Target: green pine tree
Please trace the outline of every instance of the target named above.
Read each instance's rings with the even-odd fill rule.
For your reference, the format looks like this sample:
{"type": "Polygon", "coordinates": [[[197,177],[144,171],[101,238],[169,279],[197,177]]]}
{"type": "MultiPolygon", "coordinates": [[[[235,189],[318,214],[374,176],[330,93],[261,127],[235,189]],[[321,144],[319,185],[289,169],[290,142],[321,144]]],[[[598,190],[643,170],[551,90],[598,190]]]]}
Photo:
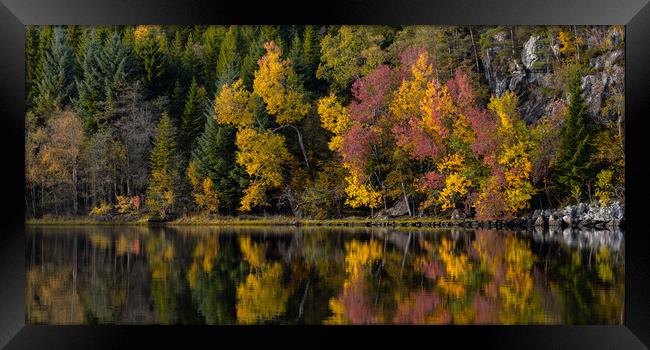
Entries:
{"type": "Polygon", "coordinates": [[[306,74],[306,67],[304,63],[302,43],[298,34],[298,30],[294,31],[294,32],[288,56],[293,66],[296,73],[303,79],[306,74]]]}
{"type": "Polygon", "coordinates": [[[67,42],[66,33],[64,28],[58,27],[53,30],[51,47],[45,52],[41,75],[38,84],[38,94],[35,99],[35,111],[37,115],[43,115],[62,108],[68,103],[73,92],[73,86],[74,78],[73,74],[74,66],[74,58],[73,53],[67,42]]]}
{"type": "Polygon", "coordinates": [[[560,142],[556,167],[557,181],[565,192],[575,192],[585,183],[591,179],[592,175],[592,163],[591,156],[593,152],[593,148],[591,144],[592,138],[592,134],[588,119],[587,111],[588,107],[582,95],[582,90],[580,84],[580,80],[581,76],[579,67],[572,68],[571,77],[567,87],[567,92],[569,99],[565,120],[560,132],[560,142]]]}
{"type": "Polygon", "coordinates": [[[39,43],[38,41],[39,31],[37,26],[28,25],[26,28],[25,56],[26,74],[25,94],[28,108],[32,106],[33,94],[35,87],[38,80],[36,78],[37,66],[39,62],[39,43]]]}
{"type": "Polygon", "coordinates": [[[263,46],[264,42],[262,38],[258,36],[257,39],[253,40],[249,45],[247,53],[244,57],[240,69],[240,76],[243,82],[246,87],[251,88],[253,83],[254,73],[258,67],[257,62],[263,55],[265,51],[263,46]]]}
{"type": "Polygon", "coordinates": [[[34,107],[36,97],[39,95],[39,83],[43,75],[43,69],[45,61],[46,52],[49,52],[52,42],[53,26],[41,26],[35,35],[37,41],[33,72],[32,77],[32,82],[28,98],[30,102],[30,107],[34,107]]]}
{"type": "Polygon", "coordinates": [[[81,79],[76,79],[76,84],[78,95],[73,102],[76,110],[83,122],[85,130],[93,132],[97,130],[96,115],[99,111],[99,103],[103,97],[103,91],[102,78],[97,66],[97,54],[99,51],[99,45],[96,40],[94,35],[90,35],[86,44],[80,64],[81,79]]]}
{"type": "Polygon", "coordinates": [[[180,83],[179,79],[176,79],[172,93],[169,103],[169,107],[170,115],[174,124],[175,125],[180,126],[181,122],[181,118],[184,106],[185,100],[183,90],[180,83]]]}
{"type": "Polygon", "coordinates": [[[304,76],[305,84],[310,88],[314,88],[313,84],[315,84],[316,74],[320,58],[320,50],[319,41],[315,26],[305,26],[303,34],[302,51],[302,56],[304,64],[304,76]]]}
{"type": "Polygon", "coordinates": [[[195,75],[200,85],[207,86],[213,86],[215,80],[218,75],[218,68],[216,68],[218,64],[221,48],[226,35],[226,27],[222,26],[216,26],[212,25],[207,27],[203,32],[201,38],[202,51],[201,66],[202,71],[200,75],[195,75]]]}
{"type": "Polygon", "coordinates": [[[221,45],[218,59],[216,67],[216,77],[220,77],[230,66],[237,68],[240,64],[239,60],[239,31],[238,26],[230,26],[221,45]]]}
{"type": "Polygon", "coordinates": [[[188,162],[192,151],[196,145],[196,141],[202,130],[205,123],[205,118],[203,114],[206,107],[207,101],[206,91],[204,87],[198,85],[195,79],[193,79],[186,99],[181,121],[180,148],[180,154],[184,165],[188,162]]]}
{"type": "Polygon", "coordinates": [[[156,91],[166,68],[165,51],[166,45],[165,40],[163,35],[156,33],[153,29],[135,41],[135,51],[141,62],[144,72],[143,82],[150,91],[156,91]]]}
{"type": "Polygon", "coordinates": [[[107,39],[101,50],[98,53],[97,64],[103,78],[105,89],[104,98],[109,102],[113,101],[116,97],[118,92],[126,86],[128,82],[127,80],[130,73],[130,69],[133,53],[129,47],[124,45],[119,32],[113,32],[107,39]]]}
{"type": "Polygon", "coordinates": [[[204,130],[197,142],[197,146],[192,153],[192,158],[198,162],[199,174],[202,177],[208,177],[212,180],[214,189],[218,194],[221,207],[231,214],[235,213],[237,207],[242,194],[242,190],[246,185],[246,175],[243,169],[236,164],[235,156],[236,152],[235,138],[236,130],[233,126],[227,125],[219,125],[214,119],[214,113],[210,105],[204,113],[206,120],[204,130]]]}
{"type": "Polygon", "coordinates": [[[162,219],[166,219],[173,212],[174,204],[176,200],[175,188],[178,183],[178,167],[176,153],[176,132],[168,113],[164,112],[157,126],[157,134],[154,140],[154,146],[151,152],[150,157],[151,176],[147,193],[146,204],[150,212],[158,216],[162,219]]]}

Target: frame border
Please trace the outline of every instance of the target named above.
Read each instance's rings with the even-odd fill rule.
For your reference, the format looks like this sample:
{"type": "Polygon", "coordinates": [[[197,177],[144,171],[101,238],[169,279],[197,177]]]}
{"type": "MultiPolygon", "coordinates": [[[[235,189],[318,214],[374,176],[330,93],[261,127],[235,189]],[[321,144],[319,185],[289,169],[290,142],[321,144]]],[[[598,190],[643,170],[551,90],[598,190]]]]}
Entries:
{"type": "Polygon", "coordinates": [[[0,111],[4,112],[1,143],[10,159],[3,173],[7,183],[17,184],[4,191],[6,203],[15,203],[2,210],[8,220],[0,237],[0,344],[9,349],[40,348],[119,348],[152,345],[152,341],[164,345],[188,346],[187,339],[213,340],[226,338],[248,345],[252,342],[282,341],[284,346],[306,346],[301,342],[294,342],[296,335],[310,339],[319,338],[318,346],[341,346],[341,336],[351,336],[363,340],[364,344],[404,346],[408,340],[446,341],[465,347],[474,342],[482,346],[521,349],[578,348],[601,349],[609,348],[642,349],[650,345],[650,256],[647,251],[650,239],[642,229],[644,211],[650,206],[643,200],[650,195],[643,169],[648,157],[642,148],[643,132],[648,129],[647,113],[650,109],[650,35],[650,3],[646,0],[609,1],[605,0],[503,0],[483,1],[457,0],[438,3],[416,0],[406,6],[398,1],[376,0],[331,1],[316,10],[294,4],[281,6],[272,1],[254,5],[240,1],[216,2],[208,0],[113,0],[57,0],[0,0],[0,111]],[[211,327],[165,326],[38,326],[25,324],[24,189],[24,156],[18,150],[24,147],[25,83],[24,59],[25,25],[38,24],[137,24],[262,24],[303,23],[362,24],[522,24],[626,24],[626,150],[627,214],[626,233],[625,320],[623,326],[390,326],[323,327],[309,326],[282,327],[218,326],[211,327]]]}

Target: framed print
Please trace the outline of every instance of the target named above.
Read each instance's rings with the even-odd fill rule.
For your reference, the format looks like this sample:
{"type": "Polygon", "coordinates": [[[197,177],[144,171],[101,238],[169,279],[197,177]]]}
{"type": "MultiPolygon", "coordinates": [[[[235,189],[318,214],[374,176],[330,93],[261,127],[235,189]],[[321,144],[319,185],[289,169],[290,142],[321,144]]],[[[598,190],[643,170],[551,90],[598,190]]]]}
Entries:
{"type": "Polygon", "coordinates": [[[646,201],[644,136],[649,102],[647,55],[650,7],[644,0],[617,4],[599,1],[409,3],[356,1],[324,4],[319,11],[295,5],[160,1],[110,2],[2,0],[0,40],[3,49],[1,102],[5,116],[5,225],[0,256],[3,281],[1,343],[8,348],[124,348],[159,345],[185,347],[197,341],[251,343],[333,347],[351,338],[367,345],[405,346],[414,340],[502,348],[647,348],[650,343],[647,237],[643,230],[646,201]]]}

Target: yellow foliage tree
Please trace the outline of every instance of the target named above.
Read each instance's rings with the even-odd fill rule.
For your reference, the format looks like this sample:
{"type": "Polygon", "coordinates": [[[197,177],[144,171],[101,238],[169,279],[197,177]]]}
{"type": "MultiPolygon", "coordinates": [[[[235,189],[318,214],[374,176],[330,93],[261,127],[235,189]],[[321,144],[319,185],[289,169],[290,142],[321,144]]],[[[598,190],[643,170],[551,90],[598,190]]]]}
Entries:
{"type": "Polygon", "coordinates": [[[329,142],[328,145],[331,150],[336,151],[340,149],[342,144],[342,139],[341,135],[348,130],[352,123],[348,113],[347,108],[342,105],[333,92],[331,94],[319,100],[317,108],[323,128],[333,133],[334,135],[329,142]]]}
{"type": "Polygon", "coordinates": [[[536,192],[531,180],[533,166],[531,160],[534,149],[531,133],[517,112],[518,98],[514,93],[509,91],[499,97],[492,97],[488,106],[499,118],[500,123],[497,131],[500,145],[497,151],[497,160],[500,167],[499,173],[503,175],[504,183],[497,179],[502,175],[494,174],[485,182],[484,186],[475,205],[478,212],[490,212],[485,206],[491,206],[490,197],[498,196],[502,197],[504,204],[501,213],[493,211],[492,216],[499,216],[503,214],[510,216],[529,206],[529,201],[536,192]]]}
{"type": "Polygon", "coordinates": [[[291,160],[291,156],[286,148],[284,136],[267,131],[261,133],[251,128],[245,128],[238,131],[236,137],[236,143],[238,150],[236,160],[239,165],[243,166],[248,175],[253,178],[241,201],[240,211],[249,211],[255,206],[267,204],[265,196],[266,190],[270,188],[278,188],[284,183],[283,170],[286,163],[291,160]]]}
{"type": "Polygon", "coordinates": [[[427,97],[427,93],[432,94],[435,88],[434,85],[428,86],[433,78],[433,67],[429,62],[429,56],[426,51],[420,54],[417,60],[411,68],[411,79],[403,81],[390,103],[389,108],[391,112],[398,121],[407,121],[412,118],[420,116],[422,112],[427,111],[422,106],[427,97]]]}
{"type": "Polygon", "coordinates": [[[454,209],[460,199],[467,195],[469,189],[472,185],[472,181],[460,172],[462,172],[465,161],[464,157],[458,154],[454,153],[442,158],[437,167],[439,172],[445,174],[445,186],[439,193],[437,201],[443,210],[454,209]]]}
{"type": "Polygon", "coordinates": [[[210,214],[218,213],[219,205],[219,200],[218,195],[214,190],[212,180],[208,177],[206,177],[201,181],[198,171],[198,164],[196,160],[192,160],[189,164],[187,171],[188,178],[192,187],[192,195],[197,206],[203,210],[210,214]]]}
{"type": "Polygon", "coordinates": [[[240,79],[231,84],[224,84],[221,89],[219,94],[216,98],[214,108],[216,121],[220,124],[230,124],[240,129],[245,127],[249,127],[255,123],[255,116],[256,104],[254,96],[244,88],[243,81],[240,79]]]}
{"type": "Polygon", "coordinates": [[[282,53],[280,48],[272,41],[265,43],[266,54],[258,61],[259,68],[255,73],[253,88],[255,94],[261,97],[266,104],[266,109],[269,114],[274,116],[277,123],[281,125],[292,124],[301,120],[306,116],[309,111],[310,107],[306,100],[297,76],[291,65],[290,60],[281,60],[282,53]]]}
{"type": "Polygon", "coordinates": [[[367,206],[371,208],[376,208],[380,206],[382,201],[381,193],[375,190],[368,184],[361,180],[361,176],[352,170],[352,174],[346,177],[346,181],[347,185],[345,191],[348,197],[344,203],[354,208],[357,208],[361,206],[367,206]]]}

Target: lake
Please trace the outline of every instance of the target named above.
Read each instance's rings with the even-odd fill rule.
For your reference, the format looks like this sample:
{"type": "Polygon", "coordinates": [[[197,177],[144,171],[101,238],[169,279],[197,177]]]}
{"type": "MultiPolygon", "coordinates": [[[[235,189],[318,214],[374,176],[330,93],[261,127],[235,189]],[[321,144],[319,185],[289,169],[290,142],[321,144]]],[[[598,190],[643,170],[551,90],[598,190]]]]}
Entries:
{"type": "Polygon", "coordinates": [[[530,231],[400,228],[301,227],[115,226],[28,226],[26,230],[26,313],[27,323],[40,324],[622,324],[624,311],[624,233],[620,231],[530,231]]]}

